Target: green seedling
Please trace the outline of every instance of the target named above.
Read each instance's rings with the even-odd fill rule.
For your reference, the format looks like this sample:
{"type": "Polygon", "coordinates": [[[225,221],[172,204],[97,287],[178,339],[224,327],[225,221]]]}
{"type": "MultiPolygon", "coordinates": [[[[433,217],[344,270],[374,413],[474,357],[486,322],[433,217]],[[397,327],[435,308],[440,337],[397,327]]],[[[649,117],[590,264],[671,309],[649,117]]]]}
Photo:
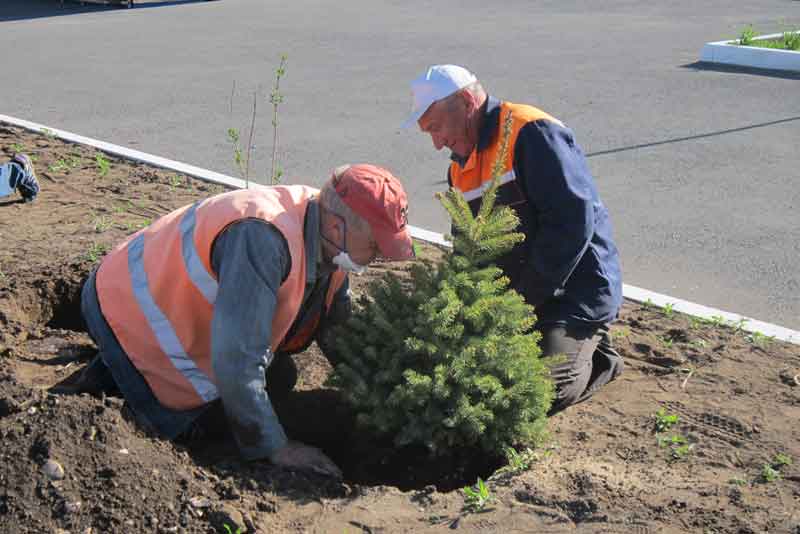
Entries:
{"type": "Polygon", "coordinates": [[[756,32],[752,26],[749,26],[743,30],[740,35],[739,40],[739,44],[742,46],[751,46],[756,36],[756,32]]]}
{"type": "Polygon", "coordinates": [[[55,173],[66,171],[69,167],[66,161],[62,158],[53,163],[48,166],[48,171],[55,173]]]}
{"type": "Polygon", "coordinates": [[[48,128],[42,128],[42,133],[46,138],[50,140],[55,139],[56,136],[54,132],[48,128]]]}
{"type": "Polygon", "coordinates": [[[671,453],[671,459],[675,460],[679,460],[683,459],[690,454],[693,449],[694,445],[692,444],[684,444],[679,446],[672,448],[671,453]]]}
{"type": "Polygon", "coordinates": [[[670,317],[673,315],[674,309],[674,303],[666,303],[663,308],[663,312],[666,317],[670,317]]]}
{"type": "Polygon", "coordinates": [[[492,497],[488,487],[482,479],[478,478],[476,486],[472,487],[466,487],[462,488],[465,501],[465,509],[474,512],[482,510],[492,499],[492,497]]]}
{"type": "Polygon", "coordinates": [[[664,436],[657,436],[657,442],[660,448],[667,447],[675,445],[683,445],[687,443],[686,438],[681,435],[675,434],[676,435],[664,436]]]}
{"type": "Polygon", "coordinates": [[[641,304],[644,309],[649,309],[647,310],[654,308],[655,306],[654,302],[649,298],[641,304]]]}
{"type": "Polygon", "coordinates": [[[234,531],[228,524],[224,524],[225,533],[228,534],[241,534],[242,530],[241,531],[241,527],[239,527],[234,531]]]}
{"type": "Polygon", "coordinates": [[[111,221],[107,217],[103,216],[97,216],[93,221],[93,226],[96,233],[102,233],[111,228],[111,221]]]}
{"type": "Polygon", "coordinates": [[[533,463],[539,459],[538,454],[528,447],[522,453],[511,447],[507,447],[504,452],[508,464],[497,470],[491,478],[506,475],[513,476],[522,472],[529,470],[533,463]]]}
{"type": "Polygon", "coordinates": [[[665,348],[671,348],[674,343],[673,339],[667,336],[661,336],[659,339],[662,344],[665,348]]]}
{"type": "Polygon", "coordinates": [[[676,414],[671,414],[667,412],[665,408],[661,407],[654,415],[655,421],[655,431],[658,433],[666,431],[679,422],[679,416],[676,414]]]}
{"type": "Polygon", "coordinates": [[[660,448],[664,448],[668,447],[670,450],[669,460],[679,460],[685,458],[694,449],[694,444],[690,444],[684,436],[675,434],[677,435],[665,436],[657,436],[657,442],[660,448]]]}
{"type": "Polygon", "coordinates": [[[691,329],[698,329],[704,325],[705,323],[704,319],[694,316],[690,316],[689,319],[689,325],[691,329]]]}
{"type": "Polygon", "coordinates": [[[770,483],[781,479],[782,477],[781,473],[771,465],[766,463],[762,465],[761,476],[761,480],[766,483],[770,483]]]}
{"type": "Polygon", "coordinates": [[[746,336],[746,340],[750,343],[754,345],[759,347],[763,347],[767,345],[775,340],[775,336],[767,336],[759,331],[755,331],[746,336]]]}
{"type": "Polygon", "coordinates": [[[709,321],[710,324],[715,327],[720,327],[724,325],[725,323],[725,318],[719,315],[712,315],[709,321]]]}
{"type": "Polygon", "coordinates": [[[98,261],[102,255],[104,255],[108,250],[109,246],[104,244],[93,242],[86,254],[86,259],[94,263],[98,261]]]}
{"type": "Polygon", "coordinates": [[[737,333],[743,330],[746,324],[749,320],[745,318],[742,318],[735,322],[731,322],[731,325],[737,333]]]}
{"type": "Polygon", "coordinates": [[[110,162],[102,153],[97,153],[95,156],[95,162],[100,176],[102,177],[107,175],[110,169],[110,162]]]}
{"type": "Polygon", "coordinates": [[[24,152],[24,148],[22,144],[18,143],[13,143],[11,146],[12,151],[16,153],[19,153],[24,152]]]}
{"type": "Polygon", "coordinates": [[[629,336],[631,332],[629,326],[623,326],[619,328],[615,328],[611,330],[611,335],[613,339],[624,339],[629,336]]]}
{"type": "Polygon", "coordinates": [[[179,174],[173,174],[168,177],[168,182],[171,190],[172,189],[176,188],[182,185],[182,180],[179,174]]]}
{"type": "Polygon", "coordinates": [[[783,453],[776,453],[772,461],[772,467],[779,468],[784,466],[788,466],[792,464],[792,460],[791,457],[783,453]]]}
{"type": "Polygon", "coordinates": [[[736,477],[729,480],[729,484],[730,483],[737,486],[744,486],[748,483],[744,479],[736,477]]]}
{"type": "Polygon", "coordinates": [[[796,32],[784,32],[782,38],[782,44],[784,49],[797,51],[800,50],[800,33],[796,32]]]}

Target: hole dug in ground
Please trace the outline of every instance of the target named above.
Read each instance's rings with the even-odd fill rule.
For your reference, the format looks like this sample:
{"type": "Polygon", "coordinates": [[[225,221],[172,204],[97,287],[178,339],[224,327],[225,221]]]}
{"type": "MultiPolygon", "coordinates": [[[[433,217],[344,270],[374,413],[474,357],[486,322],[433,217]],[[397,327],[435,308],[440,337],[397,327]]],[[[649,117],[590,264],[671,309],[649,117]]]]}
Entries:
{"type": "MultiPolygon", "coordinates": [[[[489,458],[480,452],[463,449],[454,451],[450,456],[432,458],[423,447],[394,448],[391,441],[377,438],[356,428],[354,417],[338,391],[323,386],[331,367],[320,351],[313,345],[309,350],[292,358],[290,367],[296,368],[297,386],[289,392],[287,386],[270,388],[270,396],[287,433],[291,438],[320,448],[334,460],[344,472],[346,482],[371,486],[378,485],[395,486],[402,490],[420,489],[433,485],[441,492],[473,484],[478,477],[486,478],[503,463],[501,458],[489,458]]],[[[84,277],[77,277],[38,284],[35,290],[40,299],[37,305],[33,294],[17,300],[27,302],[20,309],[30,322],[32,332],[19,347],[15,373],[21,382],[38,389],[46,389],[74,381],[83,367],[96,354],[96,348],[85,331],[80,309],[80,293],[84,277]]],[[[207,464],[229,461],[235,445],[219,403],[214,403],[208,410],[204,427],[214,429],[204,438],[185,443],[197,461],[207,464]]]]}

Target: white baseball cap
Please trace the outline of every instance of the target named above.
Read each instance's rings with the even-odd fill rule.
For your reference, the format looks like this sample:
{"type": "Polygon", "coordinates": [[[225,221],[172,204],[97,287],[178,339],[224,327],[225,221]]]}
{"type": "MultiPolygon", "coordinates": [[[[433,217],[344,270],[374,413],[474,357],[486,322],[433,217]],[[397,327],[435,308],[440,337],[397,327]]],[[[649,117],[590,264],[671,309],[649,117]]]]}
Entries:
{"type": "Polygon", "coordinates": [[[406,128],[417,122],[433,103],[444,98],[477,81],[476,76],[466,69],[456,65],[435,65],[428,68],[426,72],[411,82],[413,100],[412,113],[400,127],[406,128]]]}

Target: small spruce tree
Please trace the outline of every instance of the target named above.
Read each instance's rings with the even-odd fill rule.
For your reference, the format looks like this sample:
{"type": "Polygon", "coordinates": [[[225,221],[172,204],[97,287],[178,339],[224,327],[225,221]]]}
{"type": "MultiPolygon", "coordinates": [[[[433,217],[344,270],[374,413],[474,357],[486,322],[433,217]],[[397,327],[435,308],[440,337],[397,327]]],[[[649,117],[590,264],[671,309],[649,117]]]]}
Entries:
{"type": "Polygon", "coordinates": [[[501,149],[493,170],[493,183],[484,195],[477,217],[457,190],[437,195],[452,219],[454,229],[453,248],[440,263],[417,262],[411,269],[409,281],[390,273],[369,286],[368,293],[359,300],[347,327],[336,334],[336,347],[340,360],[329,380],[342,391],[356,413],[358,424],[380,436],[392,436],[396,446],[424,444],[434,456],[445,455],[463,447],[478,448],[498,456],[506,447],[521,444],[535,445],[543,436],[554,389],[547,365],[540,359],[539,334],[531,330],[535,322],[534,310],[509,285],[509,281],[491,261],[525,238],[514,231],[520,221],[509,207],[495,207],[495,199],[511,127],[511,115],[505,118],[501,149]]]}

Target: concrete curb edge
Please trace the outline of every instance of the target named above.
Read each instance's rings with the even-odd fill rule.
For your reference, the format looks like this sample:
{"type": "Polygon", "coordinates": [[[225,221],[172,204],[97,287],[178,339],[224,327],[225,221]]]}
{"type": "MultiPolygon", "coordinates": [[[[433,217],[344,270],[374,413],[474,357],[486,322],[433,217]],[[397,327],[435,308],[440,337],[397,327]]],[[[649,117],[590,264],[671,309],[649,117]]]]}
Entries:
{"type": "MultiPolygon", "coordinates": [[[[9,116],[0,114],[0,122],[20,127],[34,132],[52,135],[66,141],[90,146],[110,154],[182,173],[203,180],[228,186],[234,188],[245,188],[245,181],[209,170],[113,144],[9,116]]],[[[739,325],[744,330],[750,332],[758,332],[768,337],[800,345],[800,332],[737,314],[720,310],[626,284],[623,284],[623,295],[630,300],[643,303],[648,302],[656,306],[663,307],[668,304],[672,304],[674,310],[708,320],[715,318],[721,318],[729,324],[739,325]]],[[[442,234],[409,225],[410,232],[414,238],[446,247],[450,246],[442,234]]]]}

